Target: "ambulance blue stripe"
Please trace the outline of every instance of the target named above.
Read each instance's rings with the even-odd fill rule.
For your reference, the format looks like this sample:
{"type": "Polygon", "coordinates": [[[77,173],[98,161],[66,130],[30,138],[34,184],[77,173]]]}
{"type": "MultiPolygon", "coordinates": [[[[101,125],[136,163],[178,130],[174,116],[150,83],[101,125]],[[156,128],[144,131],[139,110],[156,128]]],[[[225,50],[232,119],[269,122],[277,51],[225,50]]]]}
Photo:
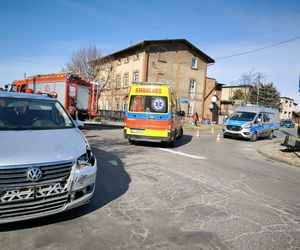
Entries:
{"type": "Polygon", "coordinates": [[[166,114],[162,114],[146,113],[130,112],[126,112],[126,114],[127,118],[132,119],[149,119],[147,118],[152,117],[156,120],[167,120],[171,119],[171,112],[170,112],[166,114]]]}

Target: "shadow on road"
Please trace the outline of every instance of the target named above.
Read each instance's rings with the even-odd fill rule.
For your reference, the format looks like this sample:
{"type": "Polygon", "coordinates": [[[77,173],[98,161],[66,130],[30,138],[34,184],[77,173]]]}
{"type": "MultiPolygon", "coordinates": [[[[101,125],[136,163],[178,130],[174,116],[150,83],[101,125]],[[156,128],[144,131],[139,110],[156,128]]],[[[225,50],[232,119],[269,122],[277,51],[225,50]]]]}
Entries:
{"type": "Polygon", "coordinates": [[[94,147],[93,150],[98,162],[98,167],[96,183],[96,188],[94,196],[90,202],[86,205],[58,214],[46,217],[44,217],[32,220],[0,225],[0,232],[24,229],[43,226],[64,221],[66,221],[81,217],[94,211],[99,209],[122,195],[127,192],[131,178],[125,170],[122,162],[119,158],[112,154],[105,151],[100,150],[94,147]]]}
{"type": "Polygon", "coordinates": [[[119,125],[113,124],[115,125],[105,124],[85,124],[83,129],[81,130],[106,130],[123,129],[124,127],[124,125],[119,125]]]}
{"type": "MultiPolygon", "coordinates": [[[[166,143],[147,142],[142,142],[137,141],[136,143],[135,141],[135,145],[145,146],[152,147],[157,147],[162,148],[160,147],[166,148],[170,148],[171,146],[166,143]]],[[[172,148],[177,148],[189,143],[192,139],[194,137],[190,135],[183,135],[182,138],[176,139],[175,144],[172,148]]]]}

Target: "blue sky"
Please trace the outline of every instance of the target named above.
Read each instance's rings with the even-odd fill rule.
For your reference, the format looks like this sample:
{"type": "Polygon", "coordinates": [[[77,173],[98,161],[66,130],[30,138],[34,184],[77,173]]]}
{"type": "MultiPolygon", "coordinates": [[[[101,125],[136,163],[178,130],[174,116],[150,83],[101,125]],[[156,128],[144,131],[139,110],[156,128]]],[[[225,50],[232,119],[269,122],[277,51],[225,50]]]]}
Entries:
{"type": "MultiPolygon", "coordinates": [[[[212,58],[217,58],[263,47],[295,37],[300,36],[300,2],[296,0],[234,1],[217,0],[213,1],[201,0],[186,1],[166,0],[129,0],[125,1],[79,0],[10,0],[0,2],[0,28],[1,32],[0,47],[0,85],[11,82],[16,79],[22,79],[25,72],[29,75],[59,71],[74,52],[83,46],[94,44],[100,49],[103,55],[125,48],[132,44],[146,40],[184,38],[188,40],[212,58]]],[[[219,60],[213,65],[209,66],[208,76],[215,78],[222,83],[232,84],[237,83],[242,73],[246,72],[252,69],[265,73],[268,81],[272,81],[282,95],[291,97],[300,104],[300,94],[298,90],[298,86],[300,71],[300,38],[288,43],[258,52],[237,57],[219,60]]]]}

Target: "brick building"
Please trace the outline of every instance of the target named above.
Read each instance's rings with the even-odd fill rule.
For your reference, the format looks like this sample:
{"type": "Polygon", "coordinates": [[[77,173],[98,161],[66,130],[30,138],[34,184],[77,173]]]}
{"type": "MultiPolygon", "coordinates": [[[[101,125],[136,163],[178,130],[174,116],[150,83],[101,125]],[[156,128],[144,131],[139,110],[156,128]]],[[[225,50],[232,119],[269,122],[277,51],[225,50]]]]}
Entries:
{"type": "Polygon", "coordinates": [[[185,39],[174,39],[170,40],[147,40],[101,58],[91,63],[95,63],[98,74],[95,80],[99,89],[103,89],[98,104],[99,108],[102,113],[106,111],[124,111],[129,92],[129,88],[132,82],[166,82],[176,89],[178,97],[187,100],[182,104],[182,108],[188,116],[197,111],[200,117],[204,117],[204,105],[207,68],[208,64],[214,63],[213,59],[204,53],[185,39]]]}

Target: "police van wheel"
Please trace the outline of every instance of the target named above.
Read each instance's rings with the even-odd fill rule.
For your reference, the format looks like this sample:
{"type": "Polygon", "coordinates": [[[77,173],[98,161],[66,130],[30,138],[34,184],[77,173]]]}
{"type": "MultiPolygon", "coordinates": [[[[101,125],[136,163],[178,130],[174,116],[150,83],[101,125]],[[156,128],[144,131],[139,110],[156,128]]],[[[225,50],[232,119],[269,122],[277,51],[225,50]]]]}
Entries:
{"type": "Polygon", "coordinates": [[[268,136],[268,139],[271,140],[272,140],[274,136],[273,132],[272,130],[268,136]]]}
{"type": "Polygon", "coordinates": [[[257,141],[257,134],[255,131],[252,135],[250,140],[252,141],[250,142],[254,142],[257,141]]]}

